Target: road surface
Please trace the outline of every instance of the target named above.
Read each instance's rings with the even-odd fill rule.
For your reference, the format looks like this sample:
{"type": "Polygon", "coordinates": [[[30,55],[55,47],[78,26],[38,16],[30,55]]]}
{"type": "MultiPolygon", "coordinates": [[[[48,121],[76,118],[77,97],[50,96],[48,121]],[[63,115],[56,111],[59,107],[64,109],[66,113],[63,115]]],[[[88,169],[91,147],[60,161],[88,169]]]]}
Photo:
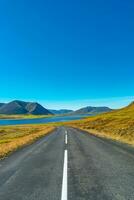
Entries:
{"type": "Polygon", "coordinates": [[[0,200],[134,200],[134,148],[106,139],[99,138],[82,131],[67,127],[59,127],[57,130],[41,139],[33,144],[14,153],[6,159],[0,162],[0,200]]]}

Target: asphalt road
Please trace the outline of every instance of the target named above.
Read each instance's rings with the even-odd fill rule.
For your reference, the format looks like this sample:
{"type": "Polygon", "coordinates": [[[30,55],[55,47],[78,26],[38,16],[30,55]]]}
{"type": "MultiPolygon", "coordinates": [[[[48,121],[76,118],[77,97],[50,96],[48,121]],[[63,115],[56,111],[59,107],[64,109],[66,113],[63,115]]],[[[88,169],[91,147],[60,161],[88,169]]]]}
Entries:
{"type": "Polygon", "coordinates": [[[71,128],[61,127],[49,135],[41,139],[35,143],[16,152],[4,160],[0,162],[0,200],[75,200],[134,200],[134,148],[110,140],[99,138],[82,131],[71,128]]]}

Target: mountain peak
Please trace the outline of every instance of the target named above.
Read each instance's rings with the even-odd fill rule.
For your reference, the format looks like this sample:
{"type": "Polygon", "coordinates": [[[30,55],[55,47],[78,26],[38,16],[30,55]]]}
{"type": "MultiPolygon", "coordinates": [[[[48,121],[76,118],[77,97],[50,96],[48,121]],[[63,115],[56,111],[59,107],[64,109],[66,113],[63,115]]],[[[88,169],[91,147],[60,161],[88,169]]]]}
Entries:
{"type": "Polygon", "coordinates": [[[0,114],[31,114],[40,115],[44,115],[53,114],[45,108],[43,106],[36,102],[27,102],[19,100],[15,100],[13,101],[12,101],[6,104],[4,104],[1,106],[0,107],[0,114]]]}

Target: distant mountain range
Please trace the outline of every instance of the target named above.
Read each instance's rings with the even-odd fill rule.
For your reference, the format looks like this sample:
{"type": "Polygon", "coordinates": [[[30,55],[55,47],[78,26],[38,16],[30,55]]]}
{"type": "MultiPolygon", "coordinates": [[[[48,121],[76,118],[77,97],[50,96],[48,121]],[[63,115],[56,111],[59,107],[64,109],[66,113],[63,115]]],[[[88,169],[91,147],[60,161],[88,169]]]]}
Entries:
{"type": "Polygon", "coordinates": [[[62,114],[67,114],[73,112],[73,110],[64,109],[56,110],[52,110],[50,109],[49,111],[54,114],[59,114],[57,115],[62,114]]]}
{"type": "Polygon", "coordinates": [[[15,101],[12,101],[8,103],[0,103],[0,114],[25,114],[42,115],[47,115],[52,114],[51,112],[38,103],[34,102],[26,102],[18,100],[13,100],[15,101]]]}
{"type": "Polygon", "coordinates": [[[96,107],[88,106],[77,110],[72,113],[73,114],[77,115],[80,114],[89,114],[87,113],[92,114],[97,114],[107,112],[109,112],[113,110],[108,107],[96,107]]]}
{"type": "Polygon", "coordinates": [[[113,110],[108,107],[98,107],[86,106],[88,107],[84,107],[75,111],[71,110],[64,109],[58,110],[48,110],[54,114],[59,114],[63,115],[61,114],[69,115],[73,115],[88,114],[92,114],[92,115],[101,113],[108,112],[112,111],[113,110]]]}
{"type": "Polygon", "coordinates": [[[113,110],[108,107],[95,107],[89,106],[79,109],[75,111],[67,109],[54,110],[50,109],[49,110],[43,107],[43,106],[36,102],[28,102],[17,100],[15,100],[8,103],[0,103],[0,114],[14,115],[15,114],[25,114],[42,115],[47,115],[51,114],[62,115],[76,115],[85,114],[89,114],[93,115],[101,113],[106,112],[112,111],[113,110]]]}

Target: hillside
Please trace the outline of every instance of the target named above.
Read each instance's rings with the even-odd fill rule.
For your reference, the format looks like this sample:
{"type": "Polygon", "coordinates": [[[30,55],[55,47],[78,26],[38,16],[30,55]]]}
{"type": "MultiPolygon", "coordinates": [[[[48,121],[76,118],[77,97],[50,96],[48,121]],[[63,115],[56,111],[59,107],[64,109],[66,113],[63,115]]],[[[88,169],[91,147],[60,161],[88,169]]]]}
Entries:
{"type": "Polygon", "coordinates": [[[134,144],[134,102],[131,103],[131,104],[124,108],[117,110],[112,111],[108,113],[97,115],[99,116],[89,117],[85,119],[70,123],[68,123],[69,125],[80,128],[87,131],[97,135],[107,137],[125,142],[129,143],[130,144],[134,144]]]}
{"type": "Polygon", "coordinates": [[[73,112],[73,110],[64,109],[56,110],[52,110],[50,109],[49,111],[54,114],[60,115],[58,114],[67,114],[73,112]]]}
{"type": "Polygon", "coordinates": [[[113,110],[107,107],[96,107],[88,106],[77,110],[72,113],[73,114],[77,114],[75,115],[82,114],[88,114],[86,113],[91,114],[96,114],[106,112],[112,111],[110,110],[113,110]]]}
{"type": "Polygon", "coordinates": [[[13,101],[5,104],[4,103],[1,107],[0,105],[0,114],[12,115],[17,114],[27,114],[42,115],[47,115],[52,114],[52,113],[39,104],[35,102],[27,102],[16,100],[13,101]]]}
{"type": "Polygon", "coordinates": [[[4,105],[6,103],[0,103],[0,107],[4,105]]]}
{"type": "Polygon", "coordinates": [[[46,115],[53,114],[51,112],[39,104],[37,103],[29,103],[25,106],[27,107],[25,107],[29,114],[38,115],[46,115]]]}

